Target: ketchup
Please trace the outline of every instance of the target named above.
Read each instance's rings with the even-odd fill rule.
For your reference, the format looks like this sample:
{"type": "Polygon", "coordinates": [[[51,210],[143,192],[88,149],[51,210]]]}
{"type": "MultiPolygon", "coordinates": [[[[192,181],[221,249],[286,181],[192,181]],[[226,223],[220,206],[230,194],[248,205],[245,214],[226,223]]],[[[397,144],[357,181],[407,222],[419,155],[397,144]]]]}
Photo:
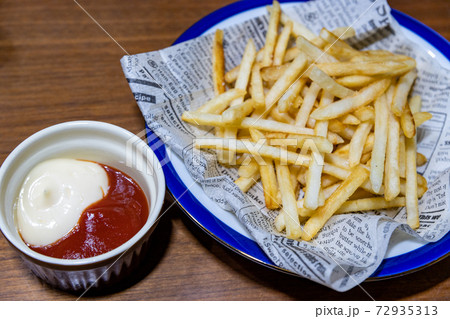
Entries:
{"type": "Polygon", "coordinates": [[[86,208],[82,214],[76,226],[65,236],[54,243],[43,246],[36,246],[28,245],[32,250],[50,257],[66,259],[79,259],[91,257],[103,254],[116,248],[130,239],[143,227],[147,220],[149,212],[147,199],[144,193],[138,184],[130,177],[119,170],[103,164],[99,164],[104,168],[108,175],[109,187],[108,193],[100,200],[86,208]]]}

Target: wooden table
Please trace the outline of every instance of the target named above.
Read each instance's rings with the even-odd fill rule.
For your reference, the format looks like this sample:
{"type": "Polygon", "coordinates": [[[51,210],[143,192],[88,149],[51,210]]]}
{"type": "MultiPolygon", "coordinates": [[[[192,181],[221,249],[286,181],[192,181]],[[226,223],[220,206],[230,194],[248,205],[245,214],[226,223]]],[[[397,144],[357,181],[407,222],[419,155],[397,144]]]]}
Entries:
{"type": "MultiPolygon", "coordinates": [[[[3,0],[0,4],[0,163],[23,140],[31,134],[48,126],[65,121],[89,119],[113,123],[138,134],[144,127],[144,122],[123,75],[119,60],[125,53],[73,1],[51,0],[3,0]]],[[[152,257],[147,259],[137,274],[121,286],[100,295],[87,296],[82,299],[111,300],[357,300],[370,300],[358,286],[347,293],[338,293],[309,281],[278,273],[251,262],[222,246],[203,232],[174,205],[164,217],[154,234],[152,244],[152,257]]],[[[185,30],[200,18],[233,1],[147,0],[79,0],[80,4],[131,54],[155,50],[169,46],[185,30]]],[[[450,298],[449,258],[413,274],[390,280],[362,283],[363,287],[377,300],[441,300],[450,298]]],[[[2,236],[0,242],[0,300],[75,300],[77,296],[52,289],[32,275],[2,236]]],[[[430,1],[390,0],[391,6],[417,18],[450,40],[450,3],[446,0],[430,1]]]]}

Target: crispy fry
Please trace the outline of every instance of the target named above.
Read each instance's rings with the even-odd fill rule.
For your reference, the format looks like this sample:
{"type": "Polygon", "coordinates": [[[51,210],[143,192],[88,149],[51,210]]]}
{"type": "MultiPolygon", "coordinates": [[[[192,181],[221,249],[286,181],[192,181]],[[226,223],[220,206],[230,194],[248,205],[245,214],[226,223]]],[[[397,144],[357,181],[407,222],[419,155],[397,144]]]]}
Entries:
{"type": "Polygon", "coordinates": [[[320,86],[313,82],[310,86],[297,115],[295,122],[296,126],[301,127],[305,127],[308,118],[314,105],[316,99],[320,90],[320,86]]]}
{"type": "Polygon", "coordinates": [[[360,164],[360,160],[362,155],[365,142],[372,128],[372,123],[368,122],[362,122],[358,127],[355,132],[350,142],[349,157],[349,166],[354,167],[360,164]]]}
{"type": "Polygon", "coordinates": [[[309,74],[309,78],[316,83],[323,89],[340,98],[344,98],[353,95],[355,92],[341,85],[336,82],[329,76],[324,72],[317,67],[313,67],[309,74]]]}
{"type": "Polygon", "coordinates": [[[291,107],[293,106],[295,101],[299,94],[299,93],[304,86],[306,82],[306,79],[302,78],[300,78],[293,83],[281,97],[278,102],[278,108],[280,112],[284,113],[288,112],[291,107]]]}
{"type": "Polygon", "coordinates": [[[385,62],[344,62],[332,63],[328,62],[324,63],[318,63],[317,66],[319,68],[330,76],[335,76],[340,77],[354,75],[377,76],[392,77],[402,75],[408,72],[414,68],[415,64],[410,63],[409,61],[398,62],[390,61],[385,62]]]}
{"type": "Polygon", "coordinates": [[[382,197],[373,197],[371,198],[367,198],[352,200],[348,201],[341,206],[336,213],[345,213],[363,211],[368,211],[393,208],[405,206],[406,201],[404,197],[397,197],[391,201],[387,201],[382,197]]]}
{"type": "Polygon", "coordinates": [[[255,106],[254,106],[257,111],[263,111],[265,108],[265,100],[263,84],[260,72],[260,64],[255,62],[252,68],[250,83],[251,93],[252,98],[255,102],[255,106]]]}
{"type": "Polygon", "coordinates": [[[403,110],[403,112],[400,118],[400,122],[402,130],[405,136],[408,138],[415,136],[416,132],[416,128],[415,121],[408,104],[407,103],[403,110]]]}
{"type": "Polygon", "coordinates": [[[255,104],[254,100],[250,99],[243,103],[233,106],[232,106],[226,110],[222,113],[222,116],[224,123],[229,124],[239,124],[242,120],[244,118],[253,111],[255,104]]]}
{"type": "Polygon", "coordinates": [[[288,21],[284,26],[284,27],[278,39],[275,49],[274,54],[273,65],[281,65],[283,62],[284,57],[288,43],[292,30],[293,25],[292,21],[288,21]]]}
{"type": "Polygon", "coordinates": [[[400,78],[395,89],[395,91],[391,107],[392,111],[396,116],[400,117],[402,114],[406,104],[407,100],[408,94],[417,76],[417,72],[414,70],[412,70],[400,77],[400,78]]]}
{"type": "Polygon", "coordinates": [[[359,89],[366,86],[370,84],[376,80],[376,78],[374,77],[363,75],[348,75],[350,76],[346,76],[335,79],[337,83],[346,87],[350,89],[359,89]]]}
{"type": "Polygon", "coordinates": [[[329,130],[338,134],[344,138],[350,141],[355,133],[355,129],[353,127],[345,125],[338,120],[334,119],[329,121],[329,130]]]}
{"type": "Polygon", "coordinates": [[[424,165],[427,161],[427,158],[425,157],[426,156],[420,153],[417,153],[416,166],[420,167],[420,166],[424,165]]]}
{"type": "Polygon", "coordinates": [[[419,219],[418,198],[417,181],[416,158],[416,137],[406,138],[406,200],[407,222],[411,228],[416,229],[419,227],[419,219]]]}
{"type": "Polygon", "coordinates": [[[353,111],[362,106],[366,105],[377,98],[379,96],[387,89],[390,83],[390,79],[384,79],[375,82],[360,91],[354,95],[350,97],[345,98],[339,101],[332,103],[326,107],[315,110],[311,115],[312,118],[321,120],[332,119],[343,115],[353,111]]]}
{"type": "Polygon", "coordinates": [[[283,113],[279,111],[279,107],[273,107],[270,114],[272,118],[280,122],[286,123],[289,124],[295,124],[295,120],[287,113],[283,113]]]}
{"type": "MultiPolygon", "coordinates": [[[[305,192],[304,203],[305,208],[316,209],[319,205],[319,196],[321,188],[321,183],[322,167],[324,166],[313,158],[309,164],[309,168],[307,172],[307,176],[306,183],[308,186],[305,192]]],[[[315,128],[315,134],[322,137],[326,137],[328,129],[328,121],[317,121],[315,128]]],[[[323,154],[319,152],[319,160],[323,161],[323,154]]],[[[327,99],[327,98],[331,99],[331,96],[324,95],[326,96],[321,99],[327,99]]]]}
{"type": "Polygon", "coordinates": [[[219,114],[223,112],[233,100],[242,97],[246,94],[246,91],[241,89],[231,89],[213,98],[209,101],[197,109],[196,112],[201,113],[206,113],[219,114]]]}
{"type": "Polygon", "coordinates": [[[299,36],[296,41],[297,47],[303,52],[315,63],[331,63],[338,62],[338,60],[332,56],[327,53],[323,51],[319,48],[303,37],[299,36]]]}
{"type": "Polygon", "coordinates": [[[267,82],[271,83],[277,81],[282,75],[290,66],[290,63],[274,66],[271,66],[265,67],[261,69],[261,76],[264,81],[267,82]]]}
{"type": "Polygon", "coordinates": [[[415,126],[416,128],[423,124],[425,122],[431,119],[432,118],[432,114],[427,112],[417,112],[413,115],[415,126]]]}
{"type": "Polygon", "coordinates": [[[289,238],[295,239],[299,238],[302,234],[302,230],[300,224],[298,216],[297,208],[297,204],[295,196],[295,193],[290,180],[290,172],[288,166],[282,165],[278,162],[275,162],[276,168],[277,177],[281,195],[283,208],[282,209],[286,226],[286,236],[289,238]]]}
{"type": "Polygon", "coordinates": [[[421,98],[419,95],[415,95],[409,99],[409,104],[411,111],[413,114],[414,116],[418,111],[419,113],[421,109],[421,105],[422,103],[421,98]]]}
{"type": "Polygon", "coordinates": [[[368,170],[362,166],[357,166],[347,179],[343,181],[336,191],[326,200],[325,205],[321,207],[309,218],[304,227],[301,238],[304,240],[309,241],[316,236],[319,231],[328,220],[342,205],[365,181],[369,174],[368,170]]]}
{"type": "Polygon", "coordinates": [[[392,112],[389,112],[388,131],[387,147],[386,152],[385,175],[385,192],[384,196],[387,201],[393,200],[400,192],[400,182],[399,159],[400,151],[399,142],[399,133],[400,129],[398,120],[392,112]]]}
{"type": "Polygon", "coordinates": [[[350,125],[359,125],[361,122],[357,117],[351,114],[347,114],[337,119],[343,124],[350,125]]]}
{"type": "Polygon", "coordinates": [[[259,162],[261,158],[265,158],[272,159],[291,164],[305,166],[309,165],[310,156],[288,151],[279,147],[267,146],[262,143],[255,143],[245,140],[215,138],[207,137],[209,138],[199,138],[195,139],[194,144],[195,148],[204,149],[231,150],[237,153],[247,153],[253,155],[260,166],[264,163],[259,162]]]}
{"type": "Polygon", "coordinates": [[[280,20],[281,10],[280,6],[278,1],[273,1],[273,5],[270,14],[269,24],[266,35],[266,39],[264,47],[264,51],[263,58],[261,64],[263,66],[268,66],[272,65],[274,51],[276,43],[278,28],[280,20]]]}
{"type": "Polygon", "coordinates": [[[331,153],[333,149],[333,144],[325,137],[320,136],[302,135],[296,135],[291,134],[287,138],[275,139],[269,139],[269,145],[276,146],[282,146],[286,147],[290,146],[296,148],[301,148],[307,143],[312,143],[317,147],[318,151],[326,153],[331,153]]]}
{"type": "Polygon", "coordinates": [[[257,119],[251,117],[247,117],[242,120],[240,124],[229,124],[224,122],[221,115],[210,114],[206,114],[188,111],[185,111],[182,116],[182,120],[191,123],[199,125],[208,125],[222,127],[249,128],[254,128],[266,131],[278,132],[296,134],[301,134],[314,135],[314,131],[309,128],[296,127],[298,126],[278,122],[273,120],[257,119]]]}
{"type": "Polygon", "coordinates": [[[386,98],[386,94],[382,94],[375,102],[375,118],[374,141],[374,145],[372,151],[371,170],[370,179],[374,193],[378,193],[380,189],[383,182],[385,158],[386,156],[386,147],[388,132],[389,108],[386,98]]]}
{"type": "Polygon", "coordinates": [[[360,107],[354,111],[354,115],[361,121],[374,121],[375,119],[375,112],[373,107],[369,106],[364,106],[360,107]]]}
{"type": "MultiPolygon", "coordinates": [[[[278,188],[275,173],[274,162],[270,159],[263,159],[259,157],[255,160],[259,163],[259,170],[264,193],[266,207],[269,209],[277,209],[280,205],[278,198],[278,188]]],[[[259,131],[255,129],[250,129],[250,133],[254,142],[259,143],[263,142],[262,145],[265,144],[265,136],[259,131]]]]}
{"type": "Polygon", "coordinates": [[[287,49],[284,56],[283,63],[291,62],[291,61],[295,59],[295,58],[300,52],[300,51],[297,47],[293,47],[288,49],[287,49]]]}
{"type": "Polygon", "coordinates": [[[242,192],[246,193],[260,178],[260,174],[259,171],[256,171],[253,175],[246,177],[242,176],[238,178],[235,182],[236,185],[240,188],[242,192]]]}
{"type": "Polygon", "coordinates": [[[398,165],[399,169],[399,174],[401,178],[405,178],[406,174],[406,162],[405,143],[405,136],[402,134],[400,134],[399,139],[399,161],[398,165]]]}
{"type": "Polygon", "coordinates": [[[349,26],[345,26],[343,27],[339,27],[333,30],[332,32],[334,35],[342,40],[345,40],[354,37],[356,34],[355,29],[349,26]]]}
{"type": "Polygon", "coordinates": [[[225,64],[223,46],[223,30],[217,29],[215,33],[213,44],[212,64],[213,74],[213,81],[215,94],[216,96],[225,92],[224,74],[225,70],[225,64]]]}
{"type": "Polygon", "coordinates": [[[294,60],[290,65],[290,66],[281,76],[274,84],[267,94],[265,99],[266,109],[267,114],[276,102],[297,79],[300,74],[305,68],[307,63],[307,59],[304,54],[300,53],[294,60]]]}

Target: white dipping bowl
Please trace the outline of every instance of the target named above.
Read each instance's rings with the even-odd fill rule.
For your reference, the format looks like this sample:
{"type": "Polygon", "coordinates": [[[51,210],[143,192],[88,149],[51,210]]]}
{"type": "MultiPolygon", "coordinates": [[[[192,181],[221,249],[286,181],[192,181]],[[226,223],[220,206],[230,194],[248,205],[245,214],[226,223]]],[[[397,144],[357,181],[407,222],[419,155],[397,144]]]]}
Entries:
{"type": "Polygon", "coordinates": [[[157,222],[165,196],[165,178],[159,161],[148,145],[137,136],[122,128],[111,124],[93,121],[73,121],[49,127],[36,133],[21,143],[6,159],[0,169],[0,230],[12,246],[19,252],[25,263],[34,274],[51,285],[63,290],[82,291],[92,287],[96,288],[118,281],[137,265],[141,254],[157,222]],[[104,254],[84,259],[62,259],[45,256],[32,250],[24,243],[19,234],[14,219],[14,205],[25,177],[35,165],[43,161],[54,158],[69,158],[89,160],[108,165],[120,170],[132,177],[140,186],[146,195],[149,206],[149,217],[142,229],[124,244],[104,254]]]}

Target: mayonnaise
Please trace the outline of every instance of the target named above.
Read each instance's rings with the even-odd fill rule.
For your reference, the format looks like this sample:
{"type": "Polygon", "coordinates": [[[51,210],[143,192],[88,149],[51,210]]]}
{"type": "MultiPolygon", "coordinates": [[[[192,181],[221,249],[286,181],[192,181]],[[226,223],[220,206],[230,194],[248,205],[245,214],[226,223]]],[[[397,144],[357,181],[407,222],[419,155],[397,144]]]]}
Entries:
{"type": "Polygon", "coordinates": [[[30,245],[47,245],[55,242],[71,231],[76,225],[81,215],[86,208],[104,197],[108,191],[108,177],[106,171],[98,164],[91,162],[72,159],[51,159],[43,162],[34,167],[26,177],[21,189],[16,205],[16,220],[18,229],[23,239],[30,245]]]}

